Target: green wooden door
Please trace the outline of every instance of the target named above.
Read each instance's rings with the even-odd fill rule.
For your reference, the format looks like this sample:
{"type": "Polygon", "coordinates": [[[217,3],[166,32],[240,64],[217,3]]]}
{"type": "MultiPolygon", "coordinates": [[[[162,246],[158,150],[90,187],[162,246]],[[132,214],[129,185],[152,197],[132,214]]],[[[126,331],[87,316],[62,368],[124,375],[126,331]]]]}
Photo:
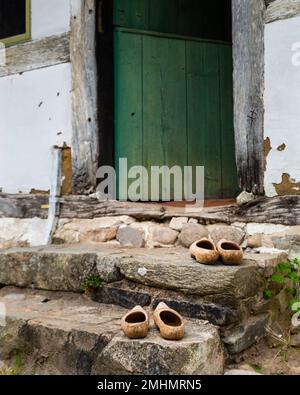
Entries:
{"type": "MultiPolygon", "coordinates": [[[[237,189],[234,144],[232,92],[232,49],[230,43],[209,41],[218,38],[221,33],[212,29],[209,23],[207,28],[191,22],[195,16],[195,7],[207,3],[191,0],[163,0],[118,0],[115,4],[115,29],[114,33],[115,57],[115,155],[117,171],[119,158],[127,158],[129,167],[143,164],[148,170],[152,166],[205,166],[205,198],[221,198],[235,196],[237,189]],[[207,41],[198,38],[199,35],[208,37],[207,41]],[[190,8],[182,5],[190,3],[190,8]],[[189,36],[180,36],[183,32],[189,36]]],[[[217,17],[217,28],[222,31],[222,25],[217,17]]]]}

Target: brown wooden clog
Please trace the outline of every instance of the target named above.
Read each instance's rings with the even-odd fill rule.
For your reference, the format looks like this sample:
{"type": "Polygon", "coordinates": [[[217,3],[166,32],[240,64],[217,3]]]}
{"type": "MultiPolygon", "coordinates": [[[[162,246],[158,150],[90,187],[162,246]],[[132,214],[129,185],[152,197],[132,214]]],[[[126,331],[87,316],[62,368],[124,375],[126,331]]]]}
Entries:
{"type": "Polygon", "coordinates": [[[185,324],[183,319],[179,313],[174,310],[170,308],[164,303],[160,302],[154,311],[154,321],[157,327],[160,331],[161,336],[165,339],[172,340],[180,340],[183,338],[185,330],[185,324]]]}
{"type": "Polygon", "coordinates": [[[224,264],[229,265],[240,265],[242,261],[243,257],[243,251],[241,247],[236,243],[223,239],[219,241],[217,245],[217,249],[219,253],[224,264]]]}
{"type": "Polygon", "coordinates": [[[219,253],[216,248],[215,244],[210,240],[206,238],[202,238],[202,239],[197,241],[192,244],[189,251],[190,251],[190,255],[200,263],[202,264],[211,265],[216,263],[219,257],[219,253]]]}
{"type": "Polygon", "coordinates": [[[123,331],[126,336],[132,339],[144,338],[148,334],[149,328],[149,316],[147,312],[140,306],[136,306],[123,317],[121,321],[121,327],[123,331]]]}

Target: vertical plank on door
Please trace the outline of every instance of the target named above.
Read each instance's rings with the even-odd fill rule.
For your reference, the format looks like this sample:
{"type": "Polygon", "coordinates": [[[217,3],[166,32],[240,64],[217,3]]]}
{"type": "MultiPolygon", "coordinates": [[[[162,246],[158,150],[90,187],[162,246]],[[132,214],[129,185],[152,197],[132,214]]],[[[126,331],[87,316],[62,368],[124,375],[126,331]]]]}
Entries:
{"type": "Polygon", "coordinates": [[[115,31],[114,35],[115,55],[115,158],[117,174],[119,174],[119,157],[128,158],[128,167],[142,164],[142,148],[143,144],[142,135],[142,41],[141,35],[137,35],[115,31]]]}
{"type": "Polygon", "coordinates": [[[187,70],[187,103],[188,113],[187,117],[188,131],[188,151],[189,165],[196,166],[205,166],[205,197],[212,198],[220,197],[221,175],[221,158],[220,135],[220,95],[218,51],[218,45],[216,44],[187,41],[186,46],[187,70]]]}
{"type": "Polygon", "coordinates": [[[144,162],[147,167],[165,165],[171,167],[175,165],[183,166],[187,164],[186,111],[186,87],[185,42],[182,40],[177,40],[159,37],[143,36],[143,137],[143,154],[144,162]]]}
{"type": "Polygon", "coordinates": [[[222,193],[224,198],[235,196],[238,191],[237,182],[237,173],[235,157],[234,126],[233,125],[233,94],[232,89],[233,83],[232,78],[232,46],[224,44],[219,44],[220,94],[220,138],[222,150],[222,193]]]}

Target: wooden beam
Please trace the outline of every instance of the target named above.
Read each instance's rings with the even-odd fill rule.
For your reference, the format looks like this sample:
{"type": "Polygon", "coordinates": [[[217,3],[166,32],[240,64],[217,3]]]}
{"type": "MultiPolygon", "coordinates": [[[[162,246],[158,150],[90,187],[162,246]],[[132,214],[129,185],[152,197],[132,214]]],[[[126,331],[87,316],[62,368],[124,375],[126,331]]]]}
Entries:
{"type": "Polygon", "coordinates": [[[36,217],[46,219],[48,214],[48,207],[49,197],[46,195],[25,195],[27,194],[12,195],[0,194],[0,218],[32,218],[36,217]]]}
{"type": "Polygon", "coordinates": [[[63,34],[63,35],[47,37],[47,38],[36,41],[32,41],[6,48],[6,64],[4,67],[0,67],[0,77],[2,77],[14,74],[21,73],[55,65],[58,64],[70,62],[69,39],[69,34],[63,34]]]}
{"type": "Polygon", "coordinates": [[[122,202],[114,201],[101,201],[87,197],[74,196],[65,198],[61,206],[61,218],[93,218],[107,216],[129,215],[139,220],[153,220],[162,221],[168,218],[186,216],[196,218],[203,224],[216,223],[252,222],[265,223],[271,223],[289,225],[296,225],[300,224],[300,196],[290,196],[270,198],[263,197],[243,206],[234,205],[204,208],[203,210],[187,214],[183,208],[172,207],[159,204],[122,202]]]}
{"type": "Polygon", "coordinates": [[[300,0],[272,0],[274,1],[269,2],[266,13],[266,23],[274,22],[274,21],[291,18],[300,15],[300,0]]]}
{"type": "Polygon", "coordinates": [[[96,183],[96,173],[98,166],[99,149],[98,144],[98,126],[97,85],[96,44],[96,0],[71,0],[71,22],[70,53],[72,73],[72,124],[73,128],[72,143],[73,187],[73,193],[78,194],[87,194],[94,190],[96,183]]]}
{"type": "Polygon", "coordinates": [[[245,205],[237,208],[234,215],[238,218],[242,219],[246,222],[269,223],[287,225],[300,225],[300,196],[277,196],[279,197],[269,198],[263,197],[245,205]]]}
{"type": "MultiPolygon", "coordinates": [[[[127,215],[131,216],[139,220],[151,220],[162,221],[174,217],[188,216],[198,219],[200,223],[206,224],[215,223],[225,223],[230,224],[236,222],[243,222],[268,223],[288,225],[300,225],[300,196],[286,196],[271,198],[260,198],[243,206],[231,205],[219,207],[213,207],[205,208],[201,211],[187,214],[183,208],[178,208],[159,204],[143,203],[136,203],[112,201],[99,201],[95,198],[87,196],[65,196],[60,207],[60,218],[73,219],[90,219],[104,217],[127,215]]],[[[34,217],[47,218],[47,209],[48,197],[40,195],[10,195],[0,194],[0,218],[32,218],[34,217]]]]}
{"type": "Polygon", "coordinates": [[[233,61],[234,69],[233,73],[234,85],[234,118],[236,149],[236,159],[238,171],[239,185],[241,189],[261,195],[264,193],[264,158],[263,149],[264,133],[263,129],[264,117],[264,105],[263,101],[264,83],[264,43],[265,9],[266,8],[264,0],[232,0],[233,26],[233,61]]]}

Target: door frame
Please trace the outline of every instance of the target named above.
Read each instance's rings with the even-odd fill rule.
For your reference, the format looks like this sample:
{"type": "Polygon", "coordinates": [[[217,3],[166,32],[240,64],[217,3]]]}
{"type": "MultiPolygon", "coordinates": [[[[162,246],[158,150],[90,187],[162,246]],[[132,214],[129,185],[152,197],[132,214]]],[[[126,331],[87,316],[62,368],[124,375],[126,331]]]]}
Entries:
{"type": "MultiPolygon", "coordinates": [[[[264,195],[264,132],[263,128],[264,112],[263,94],[264,88],[264,33],[266,10],[265,0],[232,0],[233,70],[234,125],[236,161],[240,189],[259,195],[264,195]]],[[[97,184],[96,174],[100,158],[105,146],[99,144],[99,136],[105,132],[99,129],[98,116],[98,100],[105,100],[98,91],[98,81],[96,51],[96,26],[101,25],[101,8],[105,0],[71,0],[72,7],[70,47],[72,70],[72,82],[76,89],[72,90],[73,128],[73,193],[82,194],[87,194],[94,190],[97,184]]]]}

